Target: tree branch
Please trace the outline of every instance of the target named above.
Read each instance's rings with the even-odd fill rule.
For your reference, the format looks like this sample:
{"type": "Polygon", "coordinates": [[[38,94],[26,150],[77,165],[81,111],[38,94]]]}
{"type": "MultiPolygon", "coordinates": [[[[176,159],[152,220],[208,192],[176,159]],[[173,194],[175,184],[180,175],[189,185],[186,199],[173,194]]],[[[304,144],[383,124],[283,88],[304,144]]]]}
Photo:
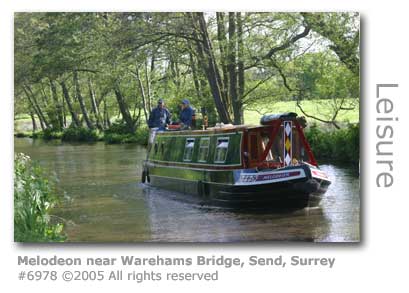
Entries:
{"type": "Polygon", "coordinates": [[[340,128],[336,123],[334,119],[335,119],[338,113],[338,111],[336,111],[336,112],[332,118],[332,120],[325,120],[310,114],[306,113],[302,107],[299,99],[297,99],[297,103],[296,104],[297,106],[304,115],[309,118],[322,122],[327,124],[331,124],[338,129],[340,129],[340,128]]]}
{"type": "Polygon", "coordinates": [[[279,51],[284,50],[288,48],[293,44],[300,39],[305,37],[309,34],[310,30],[310,28],[309,26],[305,26],[304,31],[294,36],[289,40],[283,44],[279,46],[273,48],[261,59],[271,59],[272,56],[279,51]]]}
{"type": "Polygon", "coordinates": [[[250,99],[244,99],[246,97],[252,92],[256,89],[262,84],[269,80],[270,79],[274,76],[274,74],[270,74],[268,77],[258,82],[255,86],[250,89],[245,93],[243,94],[242,99],[243,99],[242,101],[243,104],[247,102],[250,99]]]}

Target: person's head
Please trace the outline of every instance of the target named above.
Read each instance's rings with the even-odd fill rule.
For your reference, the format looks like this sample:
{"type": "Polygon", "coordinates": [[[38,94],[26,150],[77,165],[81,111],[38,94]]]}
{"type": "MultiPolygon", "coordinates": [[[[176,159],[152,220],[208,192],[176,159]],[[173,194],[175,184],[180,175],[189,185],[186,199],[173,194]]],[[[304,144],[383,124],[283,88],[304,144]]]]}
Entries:
{"type": "Polygon", "coordinates": [[[189,101],[187,99],[183,99],[181,103],[182,110],[183,109],[184,109],[188,107],[189,105],[189,101]]]}
{"type": "Polygon", "coordinates": [[[165,104],[163,99],[159,99],[158,102],[158,108],[163,108],[165,104]]]}

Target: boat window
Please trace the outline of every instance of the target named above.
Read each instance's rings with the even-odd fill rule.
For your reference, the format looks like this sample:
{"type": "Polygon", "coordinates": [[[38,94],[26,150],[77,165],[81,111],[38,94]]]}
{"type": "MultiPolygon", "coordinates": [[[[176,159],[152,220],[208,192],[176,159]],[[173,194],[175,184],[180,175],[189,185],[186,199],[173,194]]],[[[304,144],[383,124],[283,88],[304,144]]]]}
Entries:
{"type": "Polygon", "coordinates": [[[229,142],[229,138],[218,138],[216,147],[214,163],[224,163],[226,160],[229,142]]]}
{"type": "MultiPolygon", "coordinates": [[[[283,149],[283,147],[282,130],[280,129],[277,134],[270,149],[266,158],[267,161],[271,162],[282,163],[283,149]]],[[[270,138],[270,133],[266,133],[262,135],[263,145],[262,151],[264,152],[267,145],[268,145],[270,138]]]]}
{"type": "Polygon", "coordinates": [[[161,147],[160,150],[162,154],[164,151],[164,144],[166,143],[162,142],[161,145],[161,147]]]}
{"type": "Polygon", "coordinates": [[[186,140],[184,153],[183,160],[184,161],[191,161],[192,159],[193,154],[194,146],[195,139],[193,138],[187,138],[186,140]]]}
{"type": "Polygon", "coordinates": [[[200,139],[199,152],[198,158],[198,162],[206,162],[207,160],[208,155],[209,151],[210,139],[209,137],[204,137],[200,139]]]}
{"type": "MultiPolygon", "coordinates": [[[[262,137],[262,152],[264,153],[265,150],[269,142],[269,137],[270,136],[266,135],[262,137]]],[[[274,160],[273,157],[271,150],[271,147],[269,151],[267,154],[266,161],[272,161],[274,160]]]]}

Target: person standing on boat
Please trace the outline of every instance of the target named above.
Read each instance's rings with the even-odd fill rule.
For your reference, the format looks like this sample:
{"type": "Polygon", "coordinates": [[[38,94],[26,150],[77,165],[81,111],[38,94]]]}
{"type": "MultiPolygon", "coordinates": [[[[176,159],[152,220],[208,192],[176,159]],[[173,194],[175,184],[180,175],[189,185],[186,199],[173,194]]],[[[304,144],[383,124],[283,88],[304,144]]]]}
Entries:
{"type": "Polygon", "coordinates": [[[165,106],[165,104],[163,99],[159,99],[157,107],[152,110],[149,117],[148,124],[149,128],[158,128],[158,130],[165,130],[166,126],[171,123],[170,118],[171,118],[171,114],[170,113],[165,106]]]}
{"type": "Polygon", "coordinates": [[[194,112],[193,108],[190,105],[189,100],[185,99],[183,99],[181,105],[181,112],[179,118],[179,119],[181,123],[181,129],[189,129],[193,126],[192,123],[194,112]]]}

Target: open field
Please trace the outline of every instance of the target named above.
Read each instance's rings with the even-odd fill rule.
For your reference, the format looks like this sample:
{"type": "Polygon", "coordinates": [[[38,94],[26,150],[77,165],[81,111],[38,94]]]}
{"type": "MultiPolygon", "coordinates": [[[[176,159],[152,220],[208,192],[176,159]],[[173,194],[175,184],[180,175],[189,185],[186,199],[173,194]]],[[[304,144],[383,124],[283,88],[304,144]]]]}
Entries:
{"type": "MultiPolygon", "coordinates": [[[[261,117],[264,113],[265,114],[291,112],[295,112],[302,117],[303,115],[297,107],[295,101],[290,101],[288,102],[278,102],[266,109],[261,106],[259,111],[251,110],[245,110],[244,113],[245,124],[258,125],[261,117]]],[[[316,115],[319,117],[329,117],[331,112],[331,107],[329,103],[322,102],[318,103],[315,101],[304,101],[302,105],[306,112],[311,115],[316,115]]],[[[345,111],[341,110],[336,120],[342,123],[359,123],[359,105],[353,110],[345,111]]],[[[20,114],[15,117],[15,132],[22,132],[31,131],[31,117],[27,114],[20,114]]],[[[316,120],[308,118],[307,119],[310,123],[317,122],[316,120]]],[[[118,117],[116,116],[111,118],[112,122],[118,117]]],[[[69,116],[67,116],[67,121],[71,120],[69,116]]],[[[178,115],[174,113],[173,116],[177,117],[178,115]]]]}
{"type": "MultiPolygon", "coordinates": [[[[303,115],[296,105],[296,101],[290,101],[286,102],[278,102],[273,105],[269,107],[269,110],[261,110],[257,111],[245,110],[244,115],[245,123],[259,125],[260,117],[264,114],[278,113],[291,112],[296,112],[299,116],[303,116],[303,115]]],[[[311,115],[322,117],[330,117],[332,112],[331,105],[328,103],[322,102],[318,103],[315,101],[303,101],[302,105],[305,112],[311,115]]],[[[341,109],[336,120],[339,122],[358,123],[359,121],[359,105],[353,110],[346,111],[341,109]]],[[[315,121],[317,122],[319,121],[313,119],[307,118],[307,120],[311,123],[315,121]]]]}

